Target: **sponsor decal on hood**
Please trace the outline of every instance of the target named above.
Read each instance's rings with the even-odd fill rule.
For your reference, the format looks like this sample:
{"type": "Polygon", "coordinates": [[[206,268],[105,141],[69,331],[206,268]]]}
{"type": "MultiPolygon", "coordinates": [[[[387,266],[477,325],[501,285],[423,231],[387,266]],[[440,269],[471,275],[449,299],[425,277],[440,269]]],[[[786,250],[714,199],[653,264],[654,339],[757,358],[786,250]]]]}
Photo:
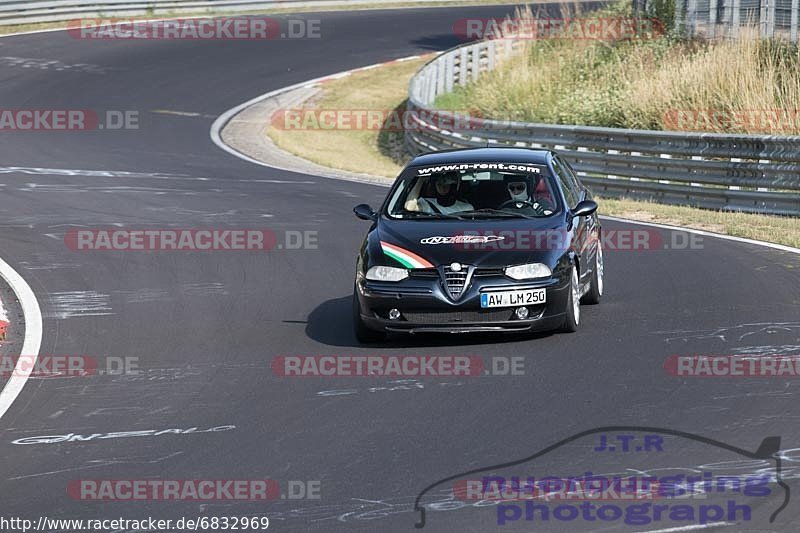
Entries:
{"type": "Polygon", "coordinates": [[[434,236],[421,239],[419,243],[432,245],[443,244],[482,244],[502,240],[506,237],[497,235],[480,236],[482,235],[457,235],[455,236],[434,236]]]}

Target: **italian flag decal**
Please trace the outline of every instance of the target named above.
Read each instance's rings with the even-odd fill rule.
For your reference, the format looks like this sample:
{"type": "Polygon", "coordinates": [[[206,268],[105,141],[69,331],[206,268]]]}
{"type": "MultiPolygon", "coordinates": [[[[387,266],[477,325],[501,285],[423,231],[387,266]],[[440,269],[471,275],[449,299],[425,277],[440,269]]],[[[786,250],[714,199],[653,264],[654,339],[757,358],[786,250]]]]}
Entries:
{"type": "Polygon", "coordinates": [[[381,246],[384,253],[388,256],[397,261],[407,268],[412,269],[433,268],[434,265],[423,258],[403,248],[383,241],[381,241],[381,246]]]}

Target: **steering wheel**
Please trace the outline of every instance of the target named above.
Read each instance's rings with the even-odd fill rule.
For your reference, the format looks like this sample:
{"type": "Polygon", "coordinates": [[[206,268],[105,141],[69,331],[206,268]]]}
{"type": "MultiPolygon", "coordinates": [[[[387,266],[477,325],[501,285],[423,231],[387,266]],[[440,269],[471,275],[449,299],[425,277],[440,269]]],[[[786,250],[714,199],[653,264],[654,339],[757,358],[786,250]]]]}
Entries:
{"type": "Polygon", "coordinates": [[[506,207],[512,206],[519,208],[526,206],[530,207],[534,209],[538,208],[531,202],[527,200],[519,200],[509,199],[501,204],[498,209],[502,209],[506,207]],[[521,203],[523,205],[517,205],[521,203]]]}

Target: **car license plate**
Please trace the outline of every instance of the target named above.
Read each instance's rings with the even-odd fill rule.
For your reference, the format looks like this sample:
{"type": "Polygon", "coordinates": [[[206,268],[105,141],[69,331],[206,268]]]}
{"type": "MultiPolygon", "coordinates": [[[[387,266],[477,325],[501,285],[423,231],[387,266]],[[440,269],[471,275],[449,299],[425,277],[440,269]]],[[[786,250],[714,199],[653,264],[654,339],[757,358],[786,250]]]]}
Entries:
{"type": "Polygon", "coordinates": [[[546,299],[546,289],[532,289],[481,293],[481,308],[522,306],[535,305],[545,303],[546,299]]]}

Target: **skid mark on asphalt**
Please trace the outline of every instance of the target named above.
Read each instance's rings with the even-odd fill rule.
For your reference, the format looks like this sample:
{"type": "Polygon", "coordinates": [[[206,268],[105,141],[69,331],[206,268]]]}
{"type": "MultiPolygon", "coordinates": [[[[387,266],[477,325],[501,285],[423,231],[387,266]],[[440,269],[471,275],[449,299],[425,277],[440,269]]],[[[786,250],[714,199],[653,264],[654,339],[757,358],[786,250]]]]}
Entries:
{"type": "Polygon", "coordinates": [[[246,222],[252,222],[253,217],[264,218],[273,218],[274,214],[264,213],[259,210],[237,209],[232,209],[222,212],[211,212],[199,210],[188,209],[184,207],[176,206],[167,206],[165,207],[147,207],[143,210],[158,213],[169,213],[173,218],[177,215],[192,218],[214,218],[216,222],[222,219],[229,222],[240,220],[246,222]]]}
{"type": "Polygon", "coordinates": [[[138,194],[161,195],[173,194],[185,196],[200,196],[210,194],[217,196],[223,194],[230,196],[248,196],[244,193],[235,193],[227,192],[221,189],[213,188],[200,191],[169,188],[134,186],[90,186],[75,184],[41,184],[29,183],[24,187],[20,187],[15,190],[22,192],[51,193],[103,193],[110,194],[129,193],[138,194]]]}
{"type": "Polygon", "coordinates": [[[70,472],[75,472],[117,465],[129,464],[138,465],[157,464],[183,454],[184,452],[177,451],[171,454],[153,459],[146,457],[140,457],[101,459],[97,459],[88,461],[83,465],[75,467],[52,471],[30,474],[8,478],[9,481],[26,479],[60,474],[70,472]]]}
{"type": "Polygon", "coordinates": [[[19,261],[19,265],[26,270],[48,270],[71,269],[81,268],[82,264],[72,261],[65,261],[62,255],[44,252],[33,252],[28,260],[24,261],[19,261]]]}
{"type": "Polygon", "coordinates": [[[114,314],[110,305],[110,299],[109,295],[93,291],[66,291],[64,292],[56,292],[48,294],[48,307],[44,314],[45,318],[58,319],[64,319],[89,316],[108,316],[114,314]]]}
{"type": "Polygon", "coordinates": [[[162,289],[154,289],[142,288],[144,289],[114,291],[114,294],[121,296],[125,303],[146,303],[170,299],[168,292],[162,289]]]}
{"type": "Polygon", "coordinates": [[[402,380],[393,380],[388,382],[384,385],[379,385],[361,389],[356,388],[323,390],[316,393],[316,397],[324,397],[353,395],[361,393],[373,393],[399,391],[416,391],[428,389],[434,389],[438,387],[457,387],[464,386],[465,382],[443,382],[429,383],[427,387],[421,381],[414,379],[404,379],[402,380]]]}
{"type": "Polygon", "coordinates": [[[80,63],[70,64],[57,60],[51,60],[36,58],[27,58],[8,56],[0,56],[0,66],[53,71],[61,72],[65,71],[92,74],[103,74],[107,73],[109,69],[95,64],[80,63]]]}
{"type": "Polygon", "coordinates": [[[172,110],[160,109],[151,110],[151,113],[194,118],[216,119],[217,117],[214,115],[209,115],[195,112],[191,112],[172,110]]]}
{"type": "Polygon", "coordinates": [[[181,284],[181,291],[190,296],[224,295],[228,295],[229,294],[222,283],[216,282],[211,282],[205,283],[202,282],[198,283],[181,284]]]}
{"type": "Polygon", "coordinates": [[[209,181],[211,178],[193,176],[182,174],[174,174],[105,170],[67,169],[34,167],[0,166],[0,174],[15,174],[32,175],[55,176],[77,176],[103,178],[127,178],[168,180],[193,181],[209,181]]]}
{"type": "Polygon", "coordinates": [[[723,326],[712,330],[658,331],[653,333],[667,335],[666,342],[681,340],[685,342],[690,340],[711,339],[718,339],[724,342],[735,341],[742,341],[747,337],[756,335],[772,335],[777,333],[788,334],[796,339],[800,339],[800,322],[761,322],[757,323],[748,323],[732,326],[723,326]]]}
{"type": "Polygon", "coordinates": [[[793,345],[758,346],[749,346],[733,348],[731,353],[738,355],[795,355],[800,353],[800,345],[793,345]]]}
{"type": "MultiPolygon", "coordinates": [[[[174,296],[168,291],[164,289],[154,288],[143,288],[139,289],[111,291],[116,296],[120,296],[127,304],[146,303],[174,300],[174,296]]],[[[223,283],[217,282],[199,282],[195,283],[185,283],[178,285],[178,291],[186,296],[193,297],[203,297],[212,295],[221,296],[226,296],[230,294],[226,289],[223,283]]]]}

